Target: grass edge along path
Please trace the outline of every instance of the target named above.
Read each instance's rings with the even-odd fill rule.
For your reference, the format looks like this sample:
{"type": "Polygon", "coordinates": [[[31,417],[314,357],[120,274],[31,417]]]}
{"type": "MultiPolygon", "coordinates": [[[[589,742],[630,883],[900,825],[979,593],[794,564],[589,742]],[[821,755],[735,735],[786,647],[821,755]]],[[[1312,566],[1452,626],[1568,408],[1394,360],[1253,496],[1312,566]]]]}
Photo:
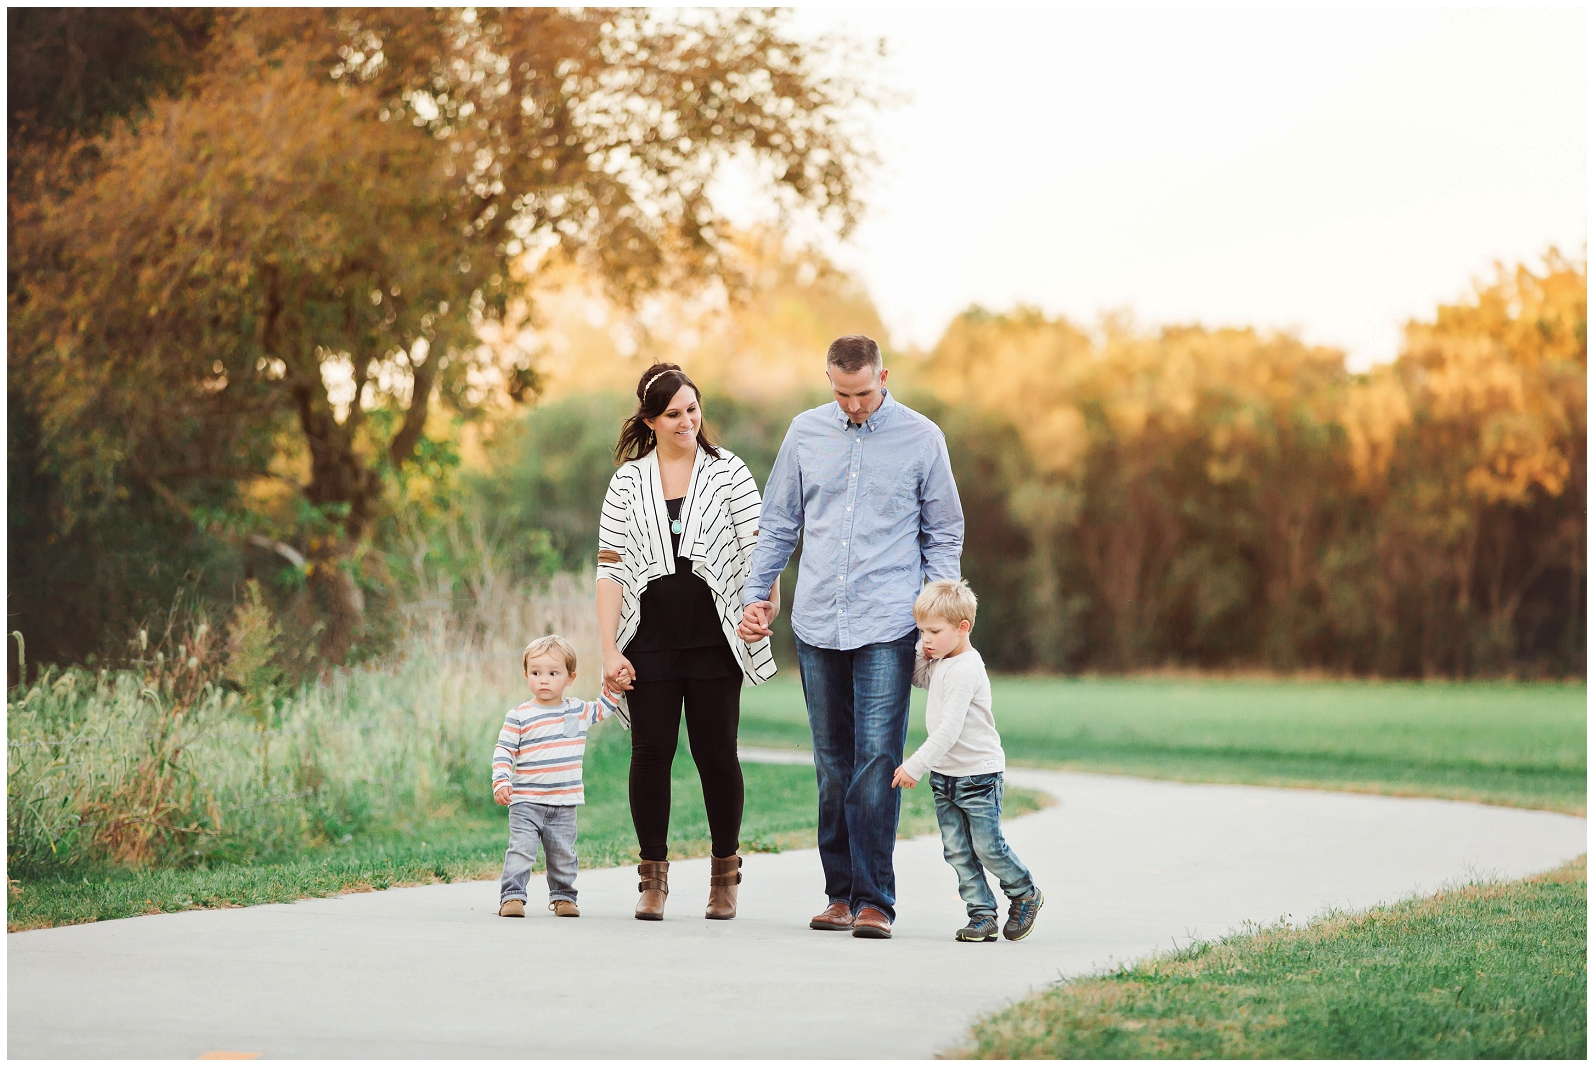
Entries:
{"type": "MultiPolygon", "coordinates": [[[[997,675],[992,680],[996,714],[1010,765],[1198,783],[1232,784],[1441,799],[1587,815],[1587,688],[1583,683],[1431,683],[1246,679],[1079,678],[997,675]]],[[[806,749],[810,735],[799,687],[775,679],[746,696],[740,725],[744,743],[806,749]]],[[[908,748],[924,738],[924,692],[914,690],[908,748]]]]}
{"type": "MultiPolygon", "coordinates": [[[[497,879],[508,836],[505,810],[477,808],[429,823],[262,862],[137,870],[106,868],[68,870],[33,878],[8,879],[7,933],[154,914],[248,906],[428,884],[497,879]]],[[[744,764],[749,799],[743,825],[743,854],[816,847],[817,793],[812,768],[796,765],[744,764]]],[[[638,862],[623,775],[612,773],[588,784],[589,802],[581,811],[578,847],[581,871],[628,865],[638,862]]],[[[683,749],[674,764],[670,859],[706,857],[710,846],[699,781],[689,755],[683,749]]],[[[898,837],[909,838],[937,831],[930,791],[924,786],[905,795],[898,837]]],[[[1007,789],[1004,817],[1015,817],[1055,804],[1055,799],[1035,790],[1007,789]]],[[[610,738],[597,757],[613,771],[622,770],[625,749],[610,738]]]]}
{"type": "Polygon", "coordinates": [[[1587,1047],[1587,855],[1551,871],[1514,882],[1476,883],[1354,914],[1330,914],[1302,926],[1253,929],[1125,966],[1105,974],[1066,980],[974,1023],[968,1044],[943,1054],[955,1058],[1317,1058],[1585,1058],[1587,1047]]]}

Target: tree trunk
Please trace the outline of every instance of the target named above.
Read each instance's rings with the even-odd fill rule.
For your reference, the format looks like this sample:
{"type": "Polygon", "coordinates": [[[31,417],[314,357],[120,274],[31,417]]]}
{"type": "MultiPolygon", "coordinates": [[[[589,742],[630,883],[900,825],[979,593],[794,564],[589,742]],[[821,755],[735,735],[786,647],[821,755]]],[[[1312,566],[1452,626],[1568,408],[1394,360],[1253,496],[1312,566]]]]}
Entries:
{"type": "Polygon", "coordinates": [[[373,504],[380,494],[380,476],[359,457],[354,443],[359,397],[358,392],[345,423],[338,423],[325,396],[320,381],[295,388],[299,419],[311,454],[311,478],[304,495],[326,517],[326,525],[309,541],[310,584],[326,605],[327,619],[319,643],[320,654],[330,663],[343,664],[364,623],[364,597],[350,571],[360,543],[367,530],[373,504]]]}

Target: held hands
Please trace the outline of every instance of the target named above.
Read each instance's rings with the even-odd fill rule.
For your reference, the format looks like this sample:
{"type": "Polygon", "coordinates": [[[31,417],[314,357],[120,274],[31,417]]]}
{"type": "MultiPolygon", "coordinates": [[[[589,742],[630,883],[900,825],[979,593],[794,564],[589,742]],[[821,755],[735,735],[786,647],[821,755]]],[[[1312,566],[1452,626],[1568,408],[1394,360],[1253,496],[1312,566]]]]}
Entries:
{"type": "Polygon", "coordinates": [[[915,788],[919,781],[911,777],[907,774],[901,765],[895,770],[891,785],[894,788],[915,788]]]}
{"type": "Polygon", "coordinates": [[[502,784],[495,789],[494,794],[494,801],[499,805],[506,806],[510,803],[511,797],[511,787],[507,784],[502,784]]]}
{"type": "Polygon", "coordinates": [[[631,689],[636,676],[633,665],[623,654],[616,650],[603,653],[603,686],[612,694],[616,695],[631,689]]]}
{"type": "Polygon", "coordinates": [[[737,634],[748,644],[754,643],[772,634],[771,625],[779,610],[768,600],[763,600],[747,605],[744,610],[744,618],[737,628],[737,634]]]}

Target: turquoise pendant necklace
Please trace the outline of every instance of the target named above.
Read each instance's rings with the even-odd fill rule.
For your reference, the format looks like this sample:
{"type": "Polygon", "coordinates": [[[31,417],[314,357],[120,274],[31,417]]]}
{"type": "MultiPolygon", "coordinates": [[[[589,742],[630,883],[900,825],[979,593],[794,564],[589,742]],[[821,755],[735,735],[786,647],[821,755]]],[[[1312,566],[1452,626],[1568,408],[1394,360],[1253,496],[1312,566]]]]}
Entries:
{"type": "Polygon", "coordinates": [[[670,528],[672,534],[678,535],[682,533],[683,527],[682,519],[676,518],[671,521],[670,528]]]}

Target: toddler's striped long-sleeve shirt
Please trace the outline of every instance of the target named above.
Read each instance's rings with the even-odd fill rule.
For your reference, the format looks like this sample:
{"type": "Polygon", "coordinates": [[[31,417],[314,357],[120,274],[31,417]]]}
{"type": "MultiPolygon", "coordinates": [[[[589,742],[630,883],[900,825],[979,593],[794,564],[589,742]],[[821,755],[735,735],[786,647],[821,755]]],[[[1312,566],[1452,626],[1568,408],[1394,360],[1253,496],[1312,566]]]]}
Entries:
{"type": "Polygon", "coordinates": [[[587,735],[592,725],[620,712],[619,704],[604,690],[597,702],[568,698],[560,705],[548,708],[530,700],[508,712],[492,758],[492,788],[495,793],[503,783],[511,786],[511,803],[530,802],[559,806],[583,805],[582,763],[587,735]]]}

